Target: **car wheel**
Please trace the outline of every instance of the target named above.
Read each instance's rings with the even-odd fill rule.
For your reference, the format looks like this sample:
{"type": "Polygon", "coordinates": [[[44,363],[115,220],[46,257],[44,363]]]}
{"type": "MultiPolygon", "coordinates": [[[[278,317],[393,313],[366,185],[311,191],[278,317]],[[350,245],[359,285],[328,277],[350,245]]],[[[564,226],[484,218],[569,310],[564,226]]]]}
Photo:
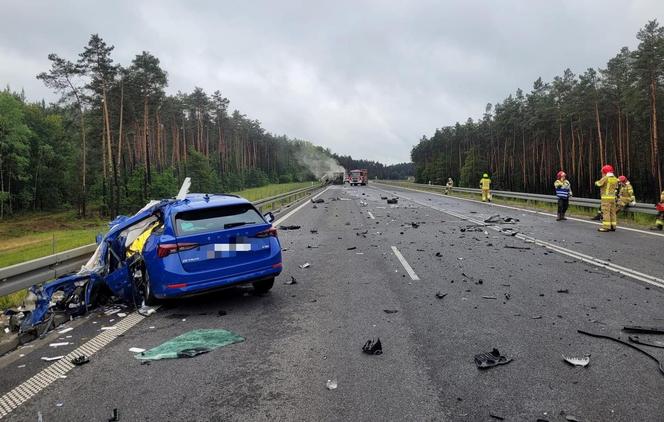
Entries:
{"type": "Polygon", "coordinates": [[[270,278],[268,279],[260,280],[252,283],[254,289],[256,293],[265,293],[269,291],[273,286],[275,280],[274,278],[270,278]]]}
{"type": "Polygon", "coordinates": [[[144,299],[145,305],[149,306],[156,305],[157,299],[153,294],[152,290],[149,276],[148,272],[146,268],[144,268],[144,299]]]}

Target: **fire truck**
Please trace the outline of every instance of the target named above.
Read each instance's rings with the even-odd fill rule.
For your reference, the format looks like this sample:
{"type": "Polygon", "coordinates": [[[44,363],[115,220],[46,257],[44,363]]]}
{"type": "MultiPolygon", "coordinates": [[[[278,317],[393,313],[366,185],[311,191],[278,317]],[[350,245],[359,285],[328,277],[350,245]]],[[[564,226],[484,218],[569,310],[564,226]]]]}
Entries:
{"type": "Polygon", "coordinates": [[[356,169],[350,171],[350,182],[351,186],[361,185],[363,186],[367,184],[368,180],[368,173],[367,169],[356,169]]]}

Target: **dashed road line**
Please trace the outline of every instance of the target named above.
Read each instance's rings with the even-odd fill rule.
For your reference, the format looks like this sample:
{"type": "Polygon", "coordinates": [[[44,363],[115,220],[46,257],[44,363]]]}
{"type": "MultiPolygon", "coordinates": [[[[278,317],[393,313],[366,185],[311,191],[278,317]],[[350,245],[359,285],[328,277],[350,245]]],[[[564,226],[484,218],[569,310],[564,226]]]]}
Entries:
{"type": "MultiPolygon", "coordinates": [[[[622,266],[579,252],[529,236],[519,233],[513,236],[528,243],[533,243],[546,248],[550,250],[579,260],[598,267],[603,268],[652,285],[657,287],[664,288],[664,279],[649,275],[627,267],[622,266]]],[[[433,206],[402,195],[399,196],[404,199],[408,200],[419,205],[427,207],[450,215],[465,221],[484,226],[498,232],[502,231],[501,227],[488,225],[482,221],[446,209],[433,206]]],[[[374,188],[386,192],[385,190],[378,188],[374,188]]]]}
{"type": "MultiPolygon", "coordinates": [[[[474,199],[464,198],[456,196],[448,196],[435,192],[428,191],[400,186],[393,186],[396,188],[434,195],[449,199],[453,199],[480,204],[488,206],[510,209],[545,216],[556,217],[556,215],[542,211],[533,210],[506,205],[479,201],[474,199]]],[[[654,232],[622,226],[618,229],[622,230],[635,232],[648,235],[664,237],[664,233],[654,232]]],[[[575,221],[598,226],[602,224],[574,217],[566,217],[568,220],[575,221]]],[[[388,186],[392,187],[392,185],[381,185],[384,186],[388,186]]]]}
{"type": "Polygon", "coordinates": [[[406,260],[400,252],[395,246],[391,246],[391,248],[393,252],[404,268],[409,275],[411,279],[415,281],[420,279],[406,260]]]}

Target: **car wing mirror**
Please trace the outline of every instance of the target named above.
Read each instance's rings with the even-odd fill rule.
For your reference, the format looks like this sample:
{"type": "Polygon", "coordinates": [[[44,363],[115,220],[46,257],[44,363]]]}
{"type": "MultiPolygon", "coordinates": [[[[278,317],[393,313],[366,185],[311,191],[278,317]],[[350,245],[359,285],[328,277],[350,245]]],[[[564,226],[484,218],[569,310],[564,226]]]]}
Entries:
{"type": "Polygon", "coordinates": [[[265,220],[269,223],[272,223],[275,219],[275,217],[273,213],[271,212],[267,212],[264,216],[265,220]]]}

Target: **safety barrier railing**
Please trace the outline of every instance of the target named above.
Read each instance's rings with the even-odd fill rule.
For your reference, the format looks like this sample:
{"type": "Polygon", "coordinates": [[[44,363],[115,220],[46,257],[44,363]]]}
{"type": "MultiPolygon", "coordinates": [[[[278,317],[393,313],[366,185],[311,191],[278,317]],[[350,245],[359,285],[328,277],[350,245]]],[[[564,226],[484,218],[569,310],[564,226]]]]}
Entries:
{"type": "MultiPolygon", "coordinates": [[[[537,194],[495,190],[491,189],[491,196],[508,199],[518,199],[522,200],[553,203],[557,203],[557,197],[553,195],[537,194]]],[[[572,196],[569,201],[570,205],[599,209],[600,203],[600,199],[582,198],[572,196]]],[[[411,186],[436,190],[443,192],[445,191],[445,185],[431,185],[397,181],[376,181],[390,185],[403,186],[411,186]]],[[[640,203],[636,203],[636,205],[628,208],[629,212],[641,213],[654,215],[657,214],[654,204],[640,203]]],[[[460,187],[453,187],[451,192],[457,192],[477,194],[481,194],[481,189],[460,187]]]]}
{"type": "MultiPolygon", "coordinates": [[[[34,285],[43,283],[79,269],[85,264],[97,247],[97,244],[89,244],[84,246],[25,262],[5,267],[0,269],[0,296],[7,295],[34,285]]],[[[319,183],[308,187],[299,189],[252,202],[260,211],[273,210],[278,206],[294,202],[311,194],[322,187],[319,183]]]]}

